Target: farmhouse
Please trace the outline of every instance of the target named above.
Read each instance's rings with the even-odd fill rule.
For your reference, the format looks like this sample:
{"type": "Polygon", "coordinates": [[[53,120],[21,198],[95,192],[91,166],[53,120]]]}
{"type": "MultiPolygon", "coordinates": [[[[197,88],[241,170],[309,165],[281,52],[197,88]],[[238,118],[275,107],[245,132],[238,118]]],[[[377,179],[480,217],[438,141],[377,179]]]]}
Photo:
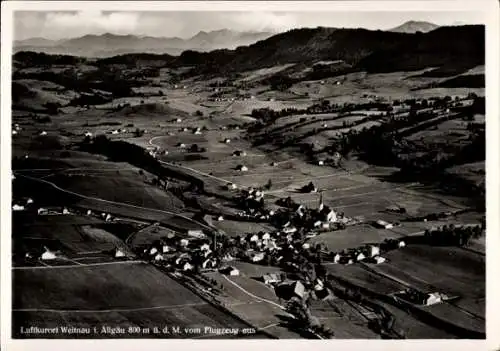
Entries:
{"type": "Polygon", "coordinates": [[[299,281],[287,281],[289,282],[284,282],[276,286],[275,290],[278,297],[286,300],[290,300],[291,298],[296,297],[303,299],[305,294],[305,288],[303,284],[299,281]]]}
{"type": "Polygon", "coordinates": [[[262,281],[266,284],[268,285],[278,283],[282,281],[282,280],[279,274],[277,273],[269,273],[271,274],[266,274],[262,276],[262,281]]]}
{"type": "Polygon", "coordinates": [[[259,262],[263,260],[265,255],[264,254],[263,252],[253,252],[255,253],[251,253],[251,257],[250,257],[252,262],[259,262]]]}
{"type": "Polygon", "coordinates": [[[233,276],[239,276],[239,270],[233,267],[229,266],[227,267],[225,267],[221,269],[220,268],[220,272],[226,275],[233,276]]]}
{"type": "Polygon", "coordinates": [[[232,183],[228,183],[230,184],[227,184],[227,189],[230,190],[235,190],[237,188],[236,184],[232,183]]]}
{"type": "Polygon", "coordinates": [[[15,204],[12,206],[12,210],[15,211],[24,211],[25,209],[25,207],[21,205],[15,204]]]}
{"type": "Polygon", "coordinates": [[[45,251],[42,254],[40,258],[42,259],[40,260],[51,260],[56,259],[56,257],[55,253],[51,251],[45,247],[45,251]]]}
{"type": "Polygon", "coordinates": [[[229,138],[225,138],[224,140],[224,144],[225,143],[227,144],[231,142],[231,139],[229,138]]]}
{"type": "Polygon", "coordinates": [[[86,137],[90,137],[89,138],[93,136],[93,134],[92,133],[87,131],[87,132],[84,133],[85,138],[86,137]]]}
{"type": "Polygon", "coordinates": [[[403,241],[399,241],[398,246],[400,248],[402,248],[406,246],[406,243],[403,241]]]}
{"type": "Polygon", "coordinates": [[[378,220],[375,222],[375,226],[380,228],[387,229],[392,229],[393,227],[393,225],[392,224],[387,222],[383,220],[378,220]]]}
{"type": "Polygon", "coordinates": [[[239,171],[243,172],[248,171],[248,168],[244,165],[238,165],[236,169],[239,171]]]}
{"type": "Polygon", "coordinates": [[[194,230],[189,230],[187,231],[187,235],[195,238],[202,239],[200,238],[205,238],[205,234],[200,230],[196,230],[192,229],[194,230]]]}
{"type": "Polygon", "coordinates": [[[183,247],[187,247],[189,244],[189,240],[184,238],[180,240],[180,245],[183,247]]]}
{"type": "Polygon", "coordinates": [[[121,250],[117,248],[116,248],[114,253],[114,257],[117,258],[125,257],[125,253],[121,250]]]}
{"type": "Polygon", "coordinates": [[[324,161],[323,160],[319,160],[318,163],[319,166],[323,166],[324,165],[324,161]]]}

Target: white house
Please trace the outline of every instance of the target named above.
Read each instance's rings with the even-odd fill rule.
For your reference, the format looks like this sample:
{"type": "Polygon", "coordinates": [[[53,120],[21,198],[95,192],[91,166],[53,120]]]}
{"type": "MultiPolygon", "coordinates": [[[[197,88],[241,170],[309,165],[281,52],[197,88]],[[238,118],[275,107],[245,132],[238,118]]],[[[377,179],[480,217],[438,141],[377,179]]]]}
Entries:
{"type": "Polygon", "coordinates": [[[358,262],[363,260],[367,257],[362,253],[358,253],[360,254],[357,254],[356,258],[356,262],[357,260],[358,262]]]}
{"type": "Polygon", "coordinates": [[[45,208],[40,208],[37,210],[37,214],[40,215],[44,215],[48,214],[48,210],[45,208]]]}
{"type": "Polygon", "coordinates": [[[87,211],[87,215],[90,215],[88,216],[92,215],[92,211],[90,209],[88,210],[87,211]]]}
{"type": "Polygon", "coordinates": [[[168,245],[164,244],[162,247],[162,252],[165,253],[170,252],[171,250],[171,249],[168,245]]]}
{"type": "Polygon", "coordinates": [[[67,215],[71,213],[69,211],[65,206],[62,211],[62,212],[63,215],[67,215]]]}
{"type": "Polygon", "coordinates": [[[45,247],[45,252],[41,255],[41,259],[44,260],[51,260],[56,259],[56,257],[55,253],[52,252],[46,248],[45,247]]]}
{"type": "Polygon", "coordinates": [[[181,131],[186,132],[189,130],[187,129],[189,128],[185,127],[181,129],[181,131]]]}
{"type": "Polygon", "coordinates": [[[154,260],[157,261],[162,261],[164,258],[162,254],[158,253],[159,254],[155,255],[154,260]]]}
{"type": "Polygon", "coordinates": [[[184,238],[180,240],[180,245],[184,247],[187,247],[189,243],[189,240],[184,238]]]}
{"type": "Polygon", "coordinates": [[[297,232],[297,228],[293,227],[287,227],[283,229],[283,232],[287,234],[289,234],[297,232]]]}
{"type": "Polygon", "coordinates": [[[240,165],[237,167],[237,171],[238,170],[242,172],[244,172],[248,171],[248,167],[247,167],[244,165],[240,165]]]}
{"type": "Polygon", "coordinates": [[[105,221],[111,221],[112,220],[112,216],[109,214],[107,214],[105,218],[105,221]]]}
{"type": "Polygon", "coordinates": [[[264,283],[268,285],[270,284],[277,283],[281,282],[281,278],[280,278],[279,274],[275,273],[269,273],[271,274],[267,274],[263,275],[262,279],[264,283]]]}
{"type": "Polygon", "coordinates": [[[308,243],[304,243],[302,246],[302,248],[307,250],[308,249],[310,248],[310,244],[308,243]]]}
{"type": "Polygon", "coordinates": [[[17,131],[16,130],[12,130],[12,135],[17,135],[17,131]]]}
{"type": "Polygon", "coordinates": [[[323,290],[324,288],[324,284],[321,279],[316,279],[316,284],[314,286],[314,290],[319,291],[323,290]]]}
{"type": "Polygon", "coordinates": [[[178,146],[180,148],[186,148],[186,144],[182,143],[179,143],[178,146]]]}
{"type": "Polygon", "coordinates": [[[183,266],[183,271],[188,271],[193,270],[194,266],[188,262],[186,262],[183,266]]]}
{"type": "Polygon", "coordinates": [[[181,123],[182,121],[182,119],[181,118],[177,118],[176,121],[177,123],[181,123]]]}
{"type": "Polygon", "coordinates": [[[442,301],[441,295],[437,293],[429,293],[425,302],[425,305],[430,306],[428,305],[433,305],[439,303],[443,302],[442,301]]]}
{"type": "Polygon", "coordinates": [[[92,137],[93,134],[92,133],[87,131],[87,132],[84,133],[84,136],[87,137],[92,137]]]}
{"type": "Polygon", "coordinates": [[[328,126],[328,124],[324,123],[323,126],[325,128],[329,127],[328,126]]]}
{"type": "Polygon", "coordinates": [[[200,246],[200,250],[202,251],[206,251],[210,250],[210,246],[206,243],[204,243],[204,244],[200,246]]]}
{"type": "Polygon", "coordinates": [[[217,220],[219,221],[223,221],[224,219],[225,218],[221,215],[219,216],[218,216],[217,220]]]}
{"type": "Polygon", "coordinates": [[[119,134],[119,131],[118,130],[114,130],[110,133],[114,135],[119,134]]]}
{"type": "Polygon", "coordinates": [[[224,141],[224,143],[228,144],[229,142],[230,144],[231,140],[230,138],[226,138],[224,141]]]}
{"type": "Polygon", "coordinates": [[[158,251],[156,247],[152,247],[149,252],[151,256],[152,255],[155,255],[158,251]]]}
{"type": "Polygon", "coordinates": [[[235,190],[237,188],[236,184],[232,183],[230,183],[227,185],[227,189],[230,190],[235,190]]]}
{"type": "Polygon", "coordinates": [[[371,245],[369,249],[370,251],[370,257],[374,257],[380,255],[380,248],[378,246],[372,245],[371,245]]]}
{"type": "Polygon", "coordinates": [[[121,250],[120,249],[116,249],[115,252],[114,257],[116,258],[125,257],[125,253],[121,250]]]}
{"type": "Polygon", "coordinates": [[[32,204],[34,202],[32,198],[28,198],[26,202],[28,204],[32,204]]]}
{"type": "Polygon", "coordinates": [[[376,222],[377,226],[378,226],[385,229],[392,229],[393,227],[393,225],[392,224],[382,220],[377,220],[376,222]]]}
{"type": "Polygon", "coordinates": [[[341,257],[339,253],[337,253],[334,257],[334,263],[339,263],[341,257]]]}
{"type": "Polygon", "coordinates": [[[406,243],[403,241],[399,241],[398,246],[400,248],[402,248],[406,246],[406,243]]]}
{"type": "Polygon", "coordinates": [[[40,134],[40,136],[44,136],[48,134],[47,133],[46,131],[42,131],[40,134]]]}
{"type": "Polygon", "coordinates": [[[266,232],[262,235],[262,239],[264,240],[268,240],[272,238],[271,237],[270,233],[266,232]]]}
{"type": "Polygon", "coordinates": [[[250,242],[256,242],[260,239],[259,238],[257,234],[253,234],[250,238],[250,242]]]}
{"type": "Polygon", "coordinates": [[[376,256],[375,259],[376,264],[380,264],[386,262],[386,259],[385,258],[380,256],[376,256]]]}
{"type": "Polygon", "coordinates": [[[319,166],[323,166],[324,165],[324,161],[323,160],[319,160],[318,163],[319,166]]]}
{"type": "Polygon", "coordinates": [[[252,255],[251,260],[253,262],[258,262],[263,260],[264,258],[264,253],[262,252],[257,252],[252,255]]]}
{"type": "Polygon", "coordinates": [[[25,207],[21,205],[15,204],[12,206],[12,210],[15,211],[21,211],[25,210],[25,207]]]}
{"type": "Polygon", "coordinates": [[[322,222],[321,228],[324,229],[330,229],[330,223],[328,222],[324,222],[323,224],[322,222]]]}
{"type": "Polygon", "coordinates": [[[226,266],[228,267],[225,267],[220,270],[223,274],[231,276],[238,276],[239,274],[239,270],[237,268],[230,266],[226,266]]]}

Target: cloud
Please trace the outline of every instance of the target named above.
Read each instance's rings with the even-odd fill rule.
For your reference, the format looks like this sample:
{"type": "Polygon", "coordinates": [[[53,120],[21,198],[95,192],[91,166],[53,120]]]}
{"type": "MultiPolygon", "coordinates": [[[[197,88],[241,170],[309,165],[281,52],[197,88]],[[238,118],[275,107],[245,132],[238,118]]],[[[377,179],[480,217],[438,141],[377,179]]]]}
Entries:
{"type": "Polygon", "coordinates": [[[79,33],[79,35],[90,34],[101,34],[105,32],[111,32],[119,34],[127,34],[135,31],[138,23],[138,14],[121,12],[109,13],[105,14],[99,11],[91,10],[74,13],[47,13],[45,20],[45,30],[52,32],[57,29],[61,33],[79,33]]]}

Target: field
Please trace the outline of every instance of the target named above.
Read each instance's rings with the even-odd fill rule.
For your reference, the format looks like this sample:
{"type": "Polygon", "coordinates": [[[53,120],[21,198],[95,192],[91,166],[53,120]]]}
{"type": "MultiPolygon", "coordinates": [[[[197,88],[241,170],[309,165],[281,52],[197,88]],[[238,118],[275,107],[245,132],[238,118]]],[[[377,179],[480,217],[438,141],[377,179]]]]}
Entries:
{"type": "MultiPolygon", "coordinates": [[[[47,314],[55,314],[58,319],[48,318],[54,324],[63,321],[67,325],[92,328],[101,324],[121,326],[127,329],[132,326],[149,327],[179,326],[192,328],[204,326],[241,328],[247,326],[215,308],[167,276],[144,264],[125,263],[100,266],[88,266],[53,269],[37,269],[15,270],[13,280],[15,295],[13,304],[14,314],[13,331],[19,330],[20,326],[28,325],[42,317],[37,313],[47,314]]],[[[179,337],[193,337],[183,332],[179,337]]],[[[129,337],[134,337],[127,333],[129,337]]]]}

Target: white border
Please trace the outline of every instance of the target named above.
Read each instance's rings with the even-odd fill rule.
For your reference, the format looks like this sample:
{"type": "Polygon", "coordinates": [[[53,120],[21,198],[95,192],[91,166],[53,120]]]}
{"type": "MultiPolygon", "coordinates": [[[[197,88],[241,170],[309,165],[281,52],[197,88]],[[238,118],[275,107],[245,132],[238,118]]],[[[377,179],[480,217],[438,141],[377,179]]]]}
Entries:
{"type": "Polygon", "coordinates": [[[313,346],[315,350],[339,349],[404,350],[444,350],[500,350],[500,285],[495,280],[499,275],[500,261],[499,190],[499,149],[499,66],[499,27],[498,2],[492,1],[372,1],[317,1],[287,2],[283,1],[267,2],[212,1],[208,2],[182,1],[173,2],[125,1],[70,1],[2,1],[1,6],[1,128],[1,185],[0,189],[1,201],[1,331],[2,341],[1,346],[4,350],[61,349],[83,350],[114,347],[123,350],[133,350],[141,348],[205,350],[211,348],[234,350],[235,348],[252,350],[258,347],[272,348],[277,346],[291,350],[303,350],[313,346]],[[11,63],[13,28],[13,11],[25,11],[84,10],[89,8],[112,11],[286,11],[315,12],[320,11],[355,12],[378,11],[446,11],[450,12],[467,11],[483,12],[486,26],[486,59],[487,149],[486,197],[487,205],[487,324],[487,339],[483,341],[461,340],[407,340],[403,341],[353,340],[310,341],[306,340],[253,341],[138,340],[69,340],[65,341],[47,340],[14,340],[10,339],[11,299],[11,220],[10,213],[11,191],[10,166],[11,154],[11,63]]]}

